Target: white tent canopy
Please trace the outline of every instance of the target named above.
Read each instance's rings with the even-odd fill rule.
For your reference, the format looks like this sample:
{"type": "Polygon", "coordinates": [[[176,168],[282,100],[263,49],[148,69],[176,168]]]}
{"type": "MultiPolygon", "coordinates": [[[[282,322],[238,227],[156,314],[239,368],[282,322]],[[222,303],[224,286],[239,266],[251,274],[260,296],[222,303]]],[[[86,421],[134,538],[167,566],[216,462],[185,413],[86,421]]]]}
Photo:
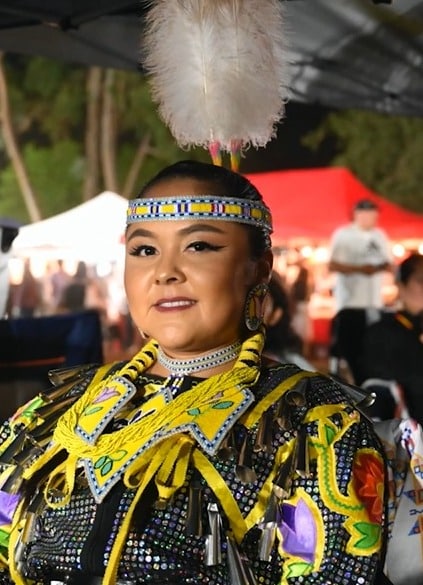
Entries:
{"type": "Polygon", "coordinates": [[[37,254],[53,258],[69,258],[94,263],[106,260],[112,261],[120,259],[122,252],[123,235],[125,230],[126,212],[128,203],[125,198],[115,193],[107,191],[67,211],[47,219],[21,227],[12,247],[12,255],[19,257],[30,257],[37,254]]]}

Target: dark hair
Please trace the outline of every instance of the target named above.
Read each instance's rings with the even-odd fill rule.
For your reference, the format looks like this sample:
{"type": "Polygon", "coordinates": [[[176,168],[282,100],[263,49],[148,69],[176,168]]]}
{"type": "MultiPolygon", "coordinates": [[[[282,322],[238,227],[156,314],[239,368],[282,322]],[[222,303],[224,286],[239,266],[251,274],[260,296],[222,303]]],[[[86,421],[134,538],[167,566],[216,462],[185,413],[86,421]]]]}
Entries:
{"type": "Polygon", "coordinates": [[[74,276],[74,280],[78,280],[79,279],[83,280],[87,279],[88,274],[87,267],[86,263],[83,261],[79,261],[77,265],[76,271],[74,276]]]}
{"type": "Polygon", "coordinates": [[[273,301],[274,308],[282,308],[282,315],[279,321],[275,325],[266,327],[266,336],[265,349],[273,353],[282,352],[285,350],[289,350],[302,353],[302,340],[293,329],[291,324],[292,320],[292,308],[289,296],[285,287],[278,273],[273,272],[269,283],[269,293],[273,301]]]}
{"type": "Polygon", "coordinates": [[[379,205],[378,207],[377,203],[372,200],[368,199],[364,199],[357,201],[354,206],[354,210],[379,210],[379,205]]]}
{"type": "MultiPolygon", "coordinates": [[[[151,179],[143,186],[137,197],[144,198],[147,192],[160,186],[160,184],[176,178],[189,178],[205,184],[210,195],[220,196],[229,195],[234,197],[256,201],[263,201],[261,194],[253,184],[246,178],[240,174],[223,167],[208,163],[192,160],[183,160],[175,163],[162,169],[151,179]]],[[[251,249],[254,257],[260,257],[268,247],[264,233],[259,229],[254,226],[246,225],[245,227],[249,233],[251,249]]]]}
{"type": "Polygon", "coordinates": [[[416,253],[412,253],[403,261],[402,261],[398,267],[397,274],[397,281],[403,284],[407,284],[409,280],[419,268],[423,268],[423,255],[416,253]]]}

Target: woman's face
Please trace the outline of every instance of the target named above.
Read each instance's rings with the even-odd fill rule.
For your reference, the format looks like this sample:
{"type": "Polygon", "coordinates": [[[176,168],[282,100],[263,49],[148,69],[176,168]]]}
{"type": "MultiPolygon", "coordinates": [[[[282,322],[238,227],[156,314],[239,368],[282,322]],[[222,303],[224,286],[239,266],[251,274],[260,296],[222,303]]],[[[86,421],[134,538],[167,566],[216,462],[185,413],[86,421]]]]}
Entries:
{"type": "Polygon", "coordinates": [[[417,269],[410,277],[406,284],[399,284],[399,295],[405,309],[415,315],[423,311],[423,266],[417,269]]]}
{"type": "MultiPolygon", "coordinates": [[[[251,258],[247,229],[238,223],[212,220],[165,220],[133,223],[128,227],[126,239],[125,286],[131,315],[136,325],[147,335],[156,338],[167,354],[183,356],[192,353],[205,352],[231,343],[240,338],[246,294],[253,285],[266,280],[266,270],[261,262],[251,258]]],[[[203,185],[197,181],[179,178],[164,182],[152,193],[147,193],[146,197],[202,194],[206,192],[203,185]]]]}

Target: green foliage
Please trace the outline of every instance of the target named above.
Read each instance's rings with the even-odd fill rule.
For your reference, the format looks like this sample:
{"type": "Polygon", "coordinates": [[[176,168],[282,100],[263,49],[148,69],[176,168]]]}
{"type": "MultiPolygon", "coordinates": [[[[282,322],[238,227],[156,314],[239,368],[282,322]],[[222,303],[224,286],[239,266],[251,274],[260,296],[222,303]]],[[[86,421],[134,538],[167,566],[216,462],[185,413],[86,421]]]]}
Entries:
{"type": "Polygon", "coordinates": [[[66,138],[79,127],[83,119],[85,96],[84,88],[86,69],[39,57],[23,58],[9,55],[5,62],[6,66],[10,104],[15,130],[20,135],[26,133],[25,140],[36,139],[43,142],[66,138]]]}
{"type": "MultiPolygon", "coordinates": [[[[29,142],[24,148],[23,155],[31,183],[44,217],[49,217],[72,207],[81,201],[75,195],[80,193],[84,167],[80,145],[76,142],[67,140],[59,142],[54,148],[46,147],[38,147],[29,142]]],[[[8,215],[26,222],[29,218],[19,191],[19,188],[13,168],[9,165],[0,172],[0,191],[2,195],[0,206],[0,215],[8,215]]]]}
{"type": "MultiPolygon", "coordinates": [[[[13,126],[28,175],[43,217],[48,217],[81,203],[83,182],[86,166],[84,156],[87,68],[68,64],[39,57],[26,57],[7,55],[5,61],[13,126]]],[[[168,129],[160,119],[156,107],[152,102],[149,85],[143,76],[134,72],[113,71],[111,89],[114,102],[114,121],[116,129],[117,176],[119,184],[123,186],[137,149],[145,136],[150,137],[149,150],[140,170],[137,187],[147,181],[162,167],[172,162],[186,158],[209,160],[208,154],[202,149],[194,149],[188,153],[181,150],[176,144],[168,129]]],[[[0,134],[0,161],[7,161],[0,165],[0,214],[9,215],[27,221],[28,215],[13,170],[6,157],[3,140],[0,134]]]]}
{"type": "Polygon", "coordinates": [[[325,141],[334,140],[338,151],[331,163],[335,166],[346,166],[353,172],[369,187],[381,195],[411,210],[423,212],[423,194],[421,186],[423,179],[423,119],[394,116],[359,110],[346,110],[329,114],[321,125],[303,138],[303,143],[311,149],[321,148],[325,141]]]}

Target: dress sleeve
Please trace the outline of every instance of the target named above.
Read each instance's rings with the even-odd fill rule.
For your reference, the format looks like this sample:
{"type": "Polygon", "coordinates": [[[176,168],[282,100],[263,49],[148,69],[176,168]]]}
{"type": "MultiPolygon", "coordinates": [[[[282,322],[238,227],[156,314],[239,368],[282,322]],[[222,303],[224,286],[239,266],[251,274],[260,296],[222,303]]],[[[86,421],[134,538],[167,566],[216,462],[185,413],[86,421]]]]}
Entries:
{"type": "MultiPolygon", "coordinates": [[[[56,421],[70,401],[74,402],[86,389],[96,372],[102,369],[82,366],[75,369],[74,377],[52,388],[52,392],[47,391],[46,395],[37,395],[21,407],[7,420],[0,427],[0,585],[9,584],[8,577],[7,560],[10,535],[13,524],[13,516],[21,499],[20,486],[26,463],[30,463],[42,452],[53,432],[56,421]],[[50,412],[38,410],[44,406],[50,406],[50,412]],[[16,464],[16,456],[20,457],[20,465],[16,464]]],[[[104,369],[110,368],[108,364],[104,369]]]]}

